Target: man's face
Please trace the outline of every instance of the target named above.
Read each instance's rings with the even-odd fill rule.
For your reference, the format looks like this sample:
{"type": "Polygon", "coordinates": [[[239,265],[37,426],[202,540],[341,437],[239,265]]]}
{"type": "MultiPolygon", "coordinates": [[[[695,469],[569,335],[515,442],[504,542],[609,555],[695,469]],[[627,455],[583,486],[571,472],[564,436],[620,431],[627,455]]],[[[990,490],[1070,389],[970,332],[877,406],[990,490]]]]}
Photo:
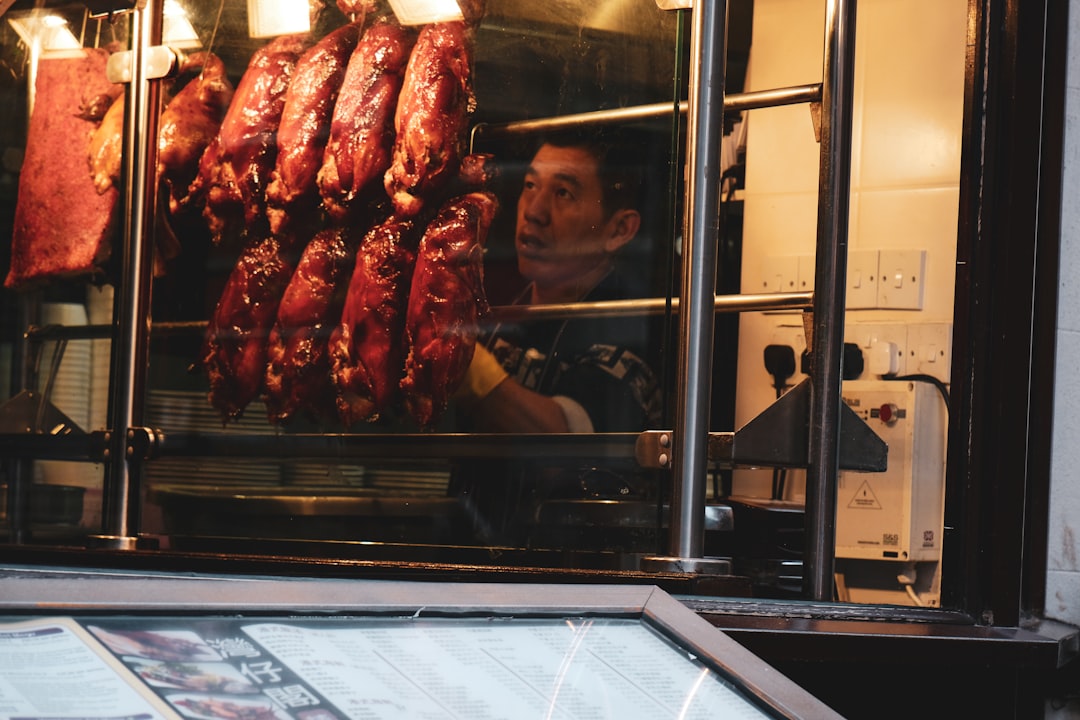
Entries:
{"type": "Polygon", "coordinates": [[[578,299],[606,272],[610,253],[619,246],[611,244],[613,218],[605,219],[602,204],[602,192],[596,160],[586,151],[580,148],[545,145],[538,150],[526,172],[522,191],[518,203],[515,241],[519,271],[550,299],[569,301],[578,299]]]}

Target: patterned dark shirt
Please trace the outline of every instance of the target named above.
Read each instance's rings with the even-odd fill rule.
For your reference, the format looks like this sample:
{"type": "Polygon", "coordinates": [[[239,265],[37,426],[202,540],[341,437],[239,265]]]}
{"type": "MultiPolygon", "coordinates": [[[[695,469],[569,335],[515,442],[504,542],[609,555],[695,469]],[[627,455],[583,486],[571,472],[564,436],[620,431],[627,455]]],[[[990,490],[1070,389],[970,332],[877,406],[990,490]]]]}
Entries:
{"type": "MultiPolygon", "coordinates": [[[[497,326],[484,343],[512,377],[525,387],[548,396],[565,396],[577,402],[589,415],[595,432],[632,432],[658,427],[661,420],[661,390],[655,368],[659,360],[660,342],[660,324],[656,318],[637,316],[614,318],[576,318],[497,326]]],[[[583,299],[588,302],[621,299],[627,296],[623,278],[613,271],[583,299]]]]}
{"type": "MultiPolygon", "coordinates": [[[[637,432],[662,426],[662,396],[658,369],[663,350],[662,335],[664,324],[661,315],[614,318],[577,317],[526,323],[502,323],[480,338],[512,377],[524,386],[545,395],[570,398],[585,410],[596,433],[637,432]]],[[[464,461],[456,467],[451,482],[451,493],[459,497],[473,521],[475,540],[490,544],[537,545],[537,515],[547,501],[565,498],[638,495],[643,474],[632,459],[616,467],[614,463],[572,461],[561,458],[518,460],[510,457],[497,460],[464,461]]],[[[638,297],[621,274],[614,270],[583,299],[592,302],[638,297]]]]}

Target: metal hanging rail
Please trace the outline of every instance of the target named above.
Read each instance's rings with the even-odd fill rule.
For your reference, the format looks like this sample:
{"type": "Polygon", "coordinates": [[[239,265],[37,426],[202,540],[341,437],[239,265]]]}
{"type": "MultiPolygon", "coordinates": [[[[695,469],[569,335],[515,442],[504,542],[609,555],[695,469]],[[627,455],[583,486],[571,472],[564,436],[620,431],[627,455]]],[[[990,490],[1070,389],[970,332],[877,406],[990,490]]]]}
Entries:
{"type": "MultiPolygon", "coordinates": [[[[603,318],[662,314],[668,310],[669,304],[666,298],[640,298],[624,300],[563,303],[540,305],[515,305],[495,306],[490,309],[490,320],[495,321],[546,320],[574,317],[603,318]]],[[[814,294],[807,292],[717,295],[713,299],[714,312],[719,313],[738,313],[750,311],[809,310],[813,307],[814,294]]],[[[24,335],[28,341],[101,339],[111,337],[111,325],[85,325],[77,326],[41,325],[28,328],[24,335]]],[[[150,324],[150,336],[170,334],[205,332],[208,321],[169,321],[150,324]]],[[[679,298],[671,298],[670,311],[678,313],[680,306],[679,298]]]]}
{"type": "MultiPolygon", "coordinates": [[[[656,315],[665,313],[669,306],[667,298],[648,298],[611,301],[584,302],[535,305],[500,306],[492,309],[492,319],[503,321],[560,319],[569,317],[611,318],[629,315],[656,315]]],[[[813,293],[778,293],[774,294],[713,295],[712,304],[714,313],[736,313],[756,310],[767,311],[800,309],[809,310],[813,305],[813,293]]],[[[678,298],[671,298],[670,308],[673,313],[679,313],[681,305],[678,298]]]]}
{"type": "MultiPolygon", "coordinates": [[[[579,113],[550,118],[544,118],[496,124],[480,123],[473,128],[470,142],[473,146],[478,138],[516,136],[585,125],[593,125],[669,118],[675,110],[672,103],[655,103],[631,107],[579,113]]],[[[736,112],[746,110],[795,104],[821,102],[822,88],[820,83],[734,94],[724,97],[724,112],[736,112]]],[[[680,114],[686,115],[689,108],[689,101],[683,101],[678,104],[680,114]]]]}

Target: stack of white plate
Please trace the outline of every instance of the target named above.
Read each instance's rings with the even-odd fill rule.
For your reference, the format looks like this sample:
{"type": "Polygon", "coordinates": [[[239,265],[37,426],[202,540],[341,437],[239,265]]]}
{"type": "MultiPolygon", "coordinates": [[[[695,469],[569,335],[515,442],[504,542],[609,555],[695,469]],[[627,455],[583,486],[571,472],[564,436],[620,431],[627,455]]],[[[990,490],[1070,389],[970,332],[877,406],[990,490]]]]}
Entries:
{"type": "Polygon", "coordinates": [[[449,472],[444,470],[416,469],[412,468],[368,468],[367,473],[367,482],[369,487],[393,493],[416,495],[446,495],[449,479],[449,472]]]}
{"type": "MultiPolygon", "coordinates": [[[[89,422],[90,395],[91,345],[89,340],[71,340],[66,342],[48,341],[42,344],[38,391],[44,391],[49,380],[49,374],[57,358],[57,353],[62,353],[49,399],[56,407],[85,431],[89,422]]],[[[41,308],[42,325],[85,326],[88,318],[85,306],[80,303],[44,303],[41,308]]]]}
{"type": "MultiPolygon", "coordinates": [[[[93,377],[92,340],[70,340],[62,347],[60,342],[48,341],[42,344],[37,390],[44,393],[58,352],[62,351],[48,400],[85,432],[91,431],[91,394],[98,381],[93,377]]],[[[34,472],[35,481],[47,484],[83,487],[86,491],[83,497],[83,513],[80,525],[94,529],[100,525],[102,488],[104,477],[102,464],[42,460],[35,463],[34,472]]],[[[84,326],[89,322],[86,306],[80,303],[43,303],[41,307],[41,321],[43,325],[84,326]]],[[[107,369],[104,385],[107,389],[107,369]]]]}
{"type": "MultiPolygon", "coordinates": [[[[258,434],[273,435],[273,429],[266,419],[265,406],[260,402],[251,403],[239,420],[224,424],[217,410],[210,404],[206,392],[154,389],[148,392],[145,419],[148,425],[168,433],[258,434]]],[[[147,476],[149,480],[173,483],[178,481],[215,485],[260,486],[279,486],[282,482],[281,464],[274,462],[261,462],[247,458],[230,459],[226,457],[208,458],[174,458],[164,457],[147,464],[147,476]]]]}
{"type": "MultiPolygon", "coordinates": [[[[105,338],[91,340],[90,402],[88,424],[88,430],[100,430],[107,427],[111,339],[105,338]]],[[[111,326],[113,314],[113,303],[114,289],[110,284],[101,286],[87,286],[87,311],[89,324],[111,326]]]]}
{"type": "MultiPolygon", "coordinates": [[[[249,458],[175,458],[163,457],[147,464],[147,476],[151,481],[169,484],[180,482],[218,487],[226,486],[275,488],[300,486],[315,492],[331,492],[362,488],[376,489],[392,494],[445,495],[449,474],[446,470],[423,467],[381,467],[377,464],[364,465],[354,461],[312,460],[260,460],[249,458]]],[[[267,420],[265,406],[261,401],[252,402],[239,420],[225,424],[209,402],[205,392],[154,389],[149,391],[146,418],[148,425],[168,433],[197,433],[265,435],[268,443],[274,443],[273,437],[281,432],[267,420]]]]}

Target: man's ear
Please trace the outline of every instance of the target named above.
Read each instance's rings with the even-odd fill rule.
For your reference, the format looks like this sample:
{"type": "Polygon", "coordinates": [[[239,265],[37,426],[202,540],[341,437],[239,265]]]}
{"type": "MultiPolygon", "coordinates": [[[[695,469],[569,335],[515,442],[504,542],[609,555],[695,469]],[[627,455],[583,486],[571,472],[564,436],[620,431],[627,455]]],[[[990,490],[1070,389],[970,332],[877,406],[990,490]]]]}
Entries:
{"type": "Polygon", "coordinates": [[[618,209],[608,221],[609,232],[605,242],[605,250],[610,253],[616,252],[633,238],[637,233],[640,227],[641,221],[640,213],[633,209],[618,209]]]}

